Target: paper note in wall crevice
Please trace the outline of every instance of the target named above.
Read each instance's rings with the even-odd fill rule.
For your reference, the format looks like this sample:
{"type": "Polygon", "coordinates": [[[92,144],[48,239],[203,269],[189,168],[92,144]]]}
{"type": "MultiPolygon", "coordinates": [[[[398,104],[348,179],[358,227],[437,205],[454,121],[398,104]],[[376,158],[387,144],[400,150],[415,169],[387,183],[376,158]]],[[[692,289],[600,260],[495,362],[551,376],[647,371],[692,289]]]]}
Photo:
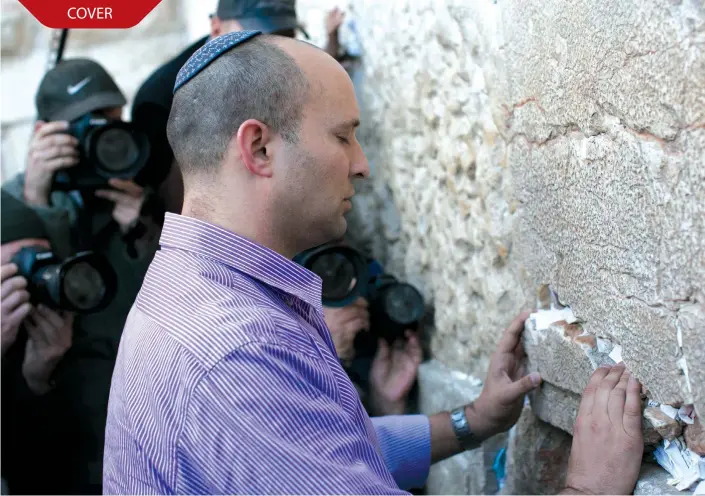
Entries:
{"type": "Polygon", "coordinates": [[[684,405],[679,408],[678,413],[678,419],[679,419],[686,424],[693,424],[695,418],[694,405],[684,405]]]}
{"type": "Polygon", "coordinates": [[[672,475],[672,478],[667,481],[668,484],[675,486],[677,490],[682,491],[687,489],[700,479],[700,472],[699,465],[700,457],[696,454],[688,449],[683,441],[679,438],[672,441],[665,440],[654,450],[654,455],[658,463],[672,475]]]}
{"type": "Polygon", "coordinates": [[[613,348],[609,355],[609,356],[614,362],[618,364],[622,362],[622,348],[619,344],[613,347],[613,348]]]}

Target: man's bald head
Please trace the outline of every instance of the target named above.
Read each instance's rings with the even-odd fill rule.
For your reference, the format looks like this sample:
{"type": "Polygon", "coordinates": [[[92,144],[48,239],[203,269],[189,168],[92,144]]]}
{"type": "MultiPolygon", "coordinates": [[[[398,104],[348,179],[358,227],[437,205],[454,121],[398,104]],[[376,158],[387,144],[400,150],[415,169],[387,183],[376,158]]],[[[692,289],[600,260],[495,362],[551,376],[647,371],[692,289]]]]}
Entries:
{"type": "Polygon", "coordinates": [[[253,38],[218,57],[195,78],[176,92],[167,128],[167,135],[177,161],[185,178],[190,174],[215,171],[221,163],[230,140],[237,132],[242,123],[249,119],[255,119],[262,122],[288,142],[296,142],[304,107],[309,97],[310,91],[308,79],[293,57],[287,53],[285,44],[303,43],[293,40],[272,36],[261,35],[253,38]]]}

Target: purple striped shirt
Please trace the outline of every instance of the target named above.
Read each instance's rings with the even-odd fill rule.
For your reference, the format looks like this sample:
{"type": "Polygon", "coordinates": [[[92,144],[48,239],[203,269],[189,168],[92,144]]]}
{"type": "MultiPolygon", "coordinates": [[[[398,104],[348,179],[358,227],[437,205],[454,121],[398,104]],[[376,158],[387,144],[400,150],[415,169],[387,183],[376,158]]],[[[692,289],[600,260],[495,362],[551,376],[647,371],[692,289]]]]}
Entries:
{"type": "Polygon", "coordinates": [[[113,376],[106,431],[104,462],[104,492],[110,494],[154,493],[267,494],[275,493],[396,494],[424,484],[430,465],[430,429],[428,419],[422,415],[369,418],[354,387],[340,365],[321,309],[321,281],[318,276],[280,255],[221,228],[191,218],[168,214],[161,237],[162,247],[154,259],[126,323],[113,376]]]}

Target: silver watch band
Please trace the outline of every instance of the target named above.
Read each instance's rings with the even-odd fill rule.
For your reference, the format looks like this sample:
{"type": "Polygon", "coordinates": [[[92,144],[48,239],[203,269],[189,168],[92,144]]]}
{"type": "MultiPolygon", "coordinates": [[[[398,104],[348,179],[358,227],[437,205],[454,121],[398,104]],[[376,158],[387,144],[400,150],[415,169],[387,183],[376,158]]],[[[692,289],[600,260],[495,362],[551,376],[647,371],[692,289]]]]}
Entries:
{"type": "Polygon", "coordinates": [[[453,410],[450,415],[454,433],[461,446],[465,450],[471,450],[478,447],[483,443],[473,433],[467,419],[465,411],[465,406],[463,406],[453,410]]]}

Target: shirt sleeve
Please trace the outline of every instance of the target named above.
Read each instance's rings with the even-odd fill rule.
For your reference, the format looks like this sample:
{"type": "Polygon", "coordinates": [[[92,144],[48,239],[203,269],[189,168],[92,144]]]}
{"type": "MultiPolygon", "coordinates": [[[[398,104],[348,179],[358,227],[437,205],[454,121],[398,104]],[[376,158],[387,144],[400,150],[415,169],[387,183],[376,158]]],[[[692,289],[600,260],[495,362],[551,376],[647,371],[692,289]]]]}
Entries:
{"type": "Polygon", "coordinates": [[[252,343],[240,348],[222,360],[201,379],[191,395],[177,447],[176,492],[195,494],[406,494],[398,488],[374,442],[367,433],[366,426],[354,421],[354,417],[341,406],[335,381],[321,366],[320,358],[272,344],[252,343]]]}
{"type": "Polygon", "coordinates": [[[421,488],[425,483],[429,473],[431,461],[431,442],[430,425],[428,417],[424,415],[400,415],[394,416],[375,417],[372,420],[386,466],[393,476],[399,487],[405,489],[421,488]]]}

